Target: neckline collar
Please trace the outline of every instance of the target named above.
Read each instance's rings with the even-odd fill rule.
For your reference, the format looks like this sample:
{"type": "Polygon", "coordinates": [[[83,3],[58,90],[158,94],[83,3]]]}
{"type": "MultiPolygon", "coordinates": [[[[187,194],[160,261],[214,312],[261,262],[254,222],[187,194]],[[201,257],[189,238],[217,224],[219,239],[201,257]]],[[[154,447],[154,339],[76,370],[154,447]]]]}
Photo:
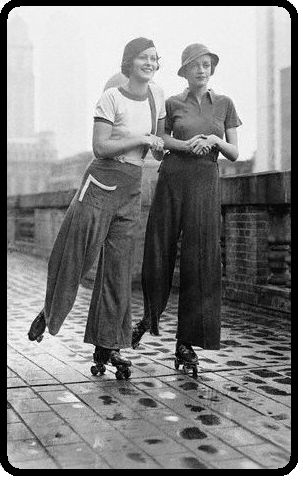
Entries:
{"type": "MultiPolygon", "coordinates": [[[[181,98],[184,102],[185,101],[190,93],[191,93],[188,87],[182,92],[181,97],[181,98]]],[[[214,97],[214,91],[210,88],[202,95],[208,94],[209,97],[211,102],[213,103],[214,97]]]]}
{"type": "Polygon", "coordinates": [[[148,93],[147,93],[143,95],[144,96],[131,93],[122,87],[119,87],[118,89],[121,94],[126,97],[132,100],[139,101],[145,101],[148,97],[148,93]]]}

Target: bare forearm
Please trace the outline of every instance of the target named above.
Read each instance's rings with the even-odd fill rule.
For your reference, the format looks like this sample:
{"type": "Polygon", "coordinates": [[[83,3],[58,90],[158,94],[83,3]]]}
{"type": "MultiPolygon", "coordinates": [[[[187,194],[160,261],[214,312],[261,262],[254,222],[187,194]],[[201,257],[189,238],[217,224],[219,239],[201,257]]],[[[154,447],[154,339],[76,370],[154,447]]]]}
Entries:
{"type": "Polygon", "coordinates": [[[222,155],[226,158],[231,161],[236,161],[239,155],[238,149],[236,145],[227,142],[222,139],[218,138],[218,139],[215,145],[216,147],[222,155]]]}
{"type": "Polygon", "coordinates": [[[176,150],[185,152],[189,152],[189,149],[187,141],[180,140],[170,136],[170,135],[165,133],[161,136],[164,142],[164,148],[170,150],[176,150]]]}
{"type": "Polygon", "coordinates": [[[93,140],[93,149],[95,157],[109,157],[118,156],[125,153],[130,150],[135,148],[139,146],[144,146],[144,141],[142,137],[132,137],[130,138],[126,138],[118,140],[113,140],[109,139],[103,140],[93,140]]]}

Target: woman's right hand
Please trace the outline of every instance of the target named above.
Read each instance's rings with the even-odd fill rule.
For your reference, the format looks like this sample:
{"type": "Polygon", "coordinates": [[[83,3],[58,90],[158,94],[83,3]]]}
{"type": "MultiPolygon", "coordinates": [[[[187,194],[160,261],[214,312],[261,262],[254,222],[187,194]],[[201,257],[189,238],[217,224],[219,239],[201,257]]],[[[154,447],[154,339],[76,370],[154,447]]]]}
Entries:
{"type": "Polygon", "coordinates": [[[211,144],[206,136],[200,134],[187,141],[189,144],[189,150],[190,152],[199,156],[208,154],[212,149],[213,145],[211,144]]]}
{"type": "Polygon", "coordinates": [[[200,138],[200,134],[198,134],[189,139],[185,141],[184,142],[185,149],[184,150],[188,152],[192,152],[192,146],[195,142],[196,141],[200,138]]]}

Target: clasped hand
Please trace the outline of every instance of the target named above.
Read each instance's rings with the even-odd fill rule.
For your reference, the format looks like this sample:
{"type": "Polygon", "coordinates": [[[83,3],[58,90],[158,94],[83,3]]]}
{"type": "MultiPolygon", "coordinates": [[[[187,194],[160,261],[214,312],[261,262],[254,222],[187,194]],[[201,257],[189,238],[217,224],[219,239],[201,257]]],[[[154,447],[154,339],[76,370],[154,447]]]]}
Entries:
{"type": "Polygon", "coordinates": [[[145,136],[145,144],[153,151],[162,152],[164,148],[164,142],[162,138],[152,134],[149,134],[145,136]]]}
{"type": "Polygon", "coordinates": [[[189,152],[190,152],[199,156],[208,154],[209,153],[215,148],[216,148],[217,140],[217,136],[213,135],[205,136],[207,135],[200,134],[195,136],[187,141],[187,145],[189,152]]]}

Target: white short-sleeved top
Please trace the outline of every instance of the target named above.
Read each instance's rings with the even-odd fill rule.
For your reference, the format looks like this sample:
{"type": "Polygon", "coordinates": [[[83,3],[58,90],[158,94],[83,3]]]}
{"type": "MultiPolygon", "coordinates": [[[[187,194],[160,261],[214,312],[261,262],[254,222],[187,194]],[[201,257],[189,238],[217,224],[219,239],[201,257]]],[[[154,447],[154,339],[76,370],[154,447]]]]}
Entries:
{"type": "MultiPolygon", "coordinates": [[[[143,97],[131,94],[122,87],[116,87],[110,88],[104,92],[98,101],[95,108],[94,117],[94,122],[105,122],[112,125],[112,130],[111,139],[120,139],[132,136],[139,136],[148,134],[152,132],[152,115],[154,116],[154,121],[157,126],[158,119],[164,119],[166,115],[164,94],[161,88],[153,83],[148,84],[154,100],[154,112],[152,114],[150,104],[147,95],[143,97]]],[[[120,161],[142,166],[143,162],[142,158],[144,147],[140,146],[129,151],[124,155],[114,158],[120,161]]]]}

